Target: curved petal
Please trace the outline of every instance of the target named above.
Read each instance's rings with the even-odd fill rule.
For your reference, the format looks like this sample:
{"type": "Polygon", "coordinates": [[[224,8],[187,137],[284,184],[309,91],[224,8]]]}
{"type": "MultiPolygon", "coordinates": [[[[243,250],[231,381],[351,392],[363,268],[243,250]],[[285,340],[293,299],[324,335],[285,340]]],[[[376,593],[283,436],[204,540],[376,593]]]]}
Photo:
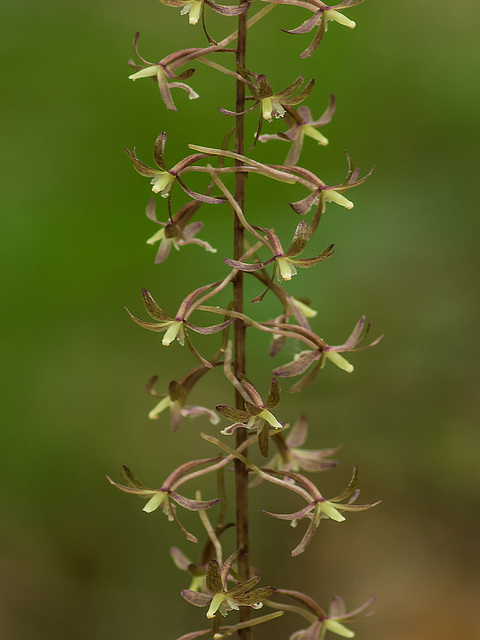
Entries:
{"type": "Polygon", "coordinates": [[[302,253],[305,248],[308,241],[308,228],[307,224],[303,221],[298,223],[290,246],[285,253],[285,257],[294,257],[302,253]]]}
{"type": "Polygon", "coordinates": [[[157,176],[161,173],[158,169],[154,169],[139,160],[136,156],[135,148],[134,147],[131,153],[127,147],[125,150],[128,156],[132,162],[136,171],[141,175],[152,178],[157,176]]]}
{"type": "Polygon", "coordinates": [[[302,374],[304,372],[309,368],[312,363],[320,358],[322,354],[318,349],[314,351],[308,351],[295,360],[291,362],[276,368],[272,371],[274,375],[280,377],[291,377],[302,374]]]}
{"type": "Polygon", "coordinates": [[[270,264],[275,261],[276,257],[274,257],[264,262],[262,262],[251,264],[245,263],[227,258],[223,258],[223,262],[234,269],[246,272],[252,272],[260,270],[264,268],[270,264]]]}
{"type": "Polygon", "coordinates": [[[195,606],[200,607],[208,606],[212,599],[212,595],[202,593],[197,591],[186,590],[182,590],[181,593],[182,596],[186,601],[195,606]]]}
{"type": "Polygon", "coordinates": [[[321,19],[324,9],[320,9],[319,11],[315,13],[301,25],[295,29],[291,30],[282,29],[285,33],[294,34],[294,35],[299,34],[307,33],[313,30],[319,23],[321,19]]]}
{"type": "Polygon", "coordinates": [[[289,448],[297,448],[303,445],[306,439],[308,431],[308,426],[307,415],[304,413],[299,416],[286,439],[286,443],[289,448]]]}
{"type": "Polygon", "coordinates": [[[218,13],[222,15],[229,16],[236,16],[241,14],[247,11],[251,5],[251,2],[247,2],[236,6],[231,6],[219,5],[209,1],[210,0],[204,0],[205,4],[206,4],[213,10],[218,13]]]}
{"type": "Polygon", "coordinates": [[[322,368],[323,362],[323,356],[319,361],[316,366],[314,366],[308,374],[302,378],[291,387],[290,390],[291,393],[297,393],[301,391],[305,388],[310,384],[311,384],[318,374],[319,370],[322,368]]]}
{"type": "Polygon", "coordinates": [[[231,324],[236,319],[231,318],[219,324],[207,327],[199,327],[188,322],[184,321],[185,326],[194,331],[201,334],[208,335],[216,333],[223,330],[231,324]]]}

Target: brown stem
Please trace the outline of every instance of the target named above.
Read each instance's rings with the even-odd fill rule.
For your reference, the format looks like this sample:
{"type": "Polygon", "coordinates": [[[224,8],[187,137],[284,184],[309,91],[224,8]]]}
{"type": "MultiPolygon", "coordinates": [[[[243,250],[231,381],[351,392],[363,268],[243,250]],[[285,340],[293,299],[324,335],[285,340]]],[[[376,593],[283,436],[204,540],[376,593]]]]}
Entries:
{"type": "MultiPolygon", "coordinates": [[[[236,526],[237,548],[241,550],[238,560],[238,570],[240,581],[246,581],[250,576],[248,500],[248,469],[242,461],[237,459],[235,463],[236,505],[236,526]]],[[[242,319],[236,318],[234,325],[234,375],[239,378],[246,373],[246,354],[245,325],[242,319]]],[[[245,70],[246,53],[247,11],[239,16],[238,27],[238,35],[236,57],[237,66],[245,70]]],[[[234,215],[234,256],[237,261],[244,252],[244,229],[238,217],[234,215]]],[[[234,310],[243,314],[243,272],[239,271],[233,282],[234,310]]],[[[235,152],[244,155],[244,115],[237,115],[235,123],[235,152]]],[[[246,174],[242,172],[236,172],[235,199],[243,212],[245,203],[245,184],[246,174]]],[[[245,84],[237,79],[236,86],[236,100],[235,111],[242,114],[245,109],[245,84]]],[[[246,430],[239,428],[236,432],[236,448],[240,447],[245,441],[247,437],[246,430]]],[[[253,636],[250,628],[238,630],[238,637],[242,640],[250,640],[253,636]]],[[[251,609],[247,607],[240,607],[240,621],[244,622],[250,619],[251,609]]],[[[236,408],[244,409],[244,402],[240,393],[236,389],[235,394],[236,408]]],[[[234,160],[237,167],[243,163],[238,160],[234,160]]],[[[243,3],[247,0],[239,0],[243,3]]]]}

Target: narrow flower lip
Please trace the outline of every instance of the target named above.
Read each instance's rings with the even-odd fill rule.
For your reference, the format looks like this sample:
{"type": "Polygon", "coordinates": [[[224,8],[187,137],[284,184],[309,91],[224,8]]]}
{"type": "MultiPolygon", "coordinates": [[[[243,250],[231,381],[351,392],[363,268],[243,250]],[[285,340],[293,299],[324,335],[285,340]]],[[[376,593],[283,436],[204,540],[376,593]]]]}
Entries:
{"type": "Polygon", "coordinates": [[[316,140],[320,145],[325,146],[328,144],[328,139],[311,125],[303,125],[304,134],[316,140]]]}
{"type": "Polygon", "coordinates": [[[333,520],[338,522],[342,522],[346,519],[330,501],[326,501],[321,504],[321,511],[329,518],[333,520]]]}
{"type": "Polygon", "coordinates": [[[206,614],[206,618],[213,619],[220,606],[228,597],[223,593],[216,593],[213,597],[211,601],[210,606],[206,614]]]}
{"type": "Polygon", "coordinates": [[[344,625],[337,620],[329,619],[328,618],[324,620],[324,624],[325,628],[334,633],[343,637],[348,638],[353,638],[356,634],[350,630],[344,625]]]}
{"type": "Polygon", "coordinates": [[[342,356],[338,352],[332,351],[325,351],[326,357],[339,368],[347,372],[348,373],[352,373],[354,370],[354,366],[350,363],[342,356]]]}
{"type": "Polygon", "coordinates": [[[347,199],[342,194],[338,192],[334,189],[325,189],[324,192],[325,200],[334,202],[347,209],[351,209],[354,207],[354,203],[347,199]]]}
{"type": "Polygon", "coordinates": [[[355,22],[349,19],[338,11],[331,9],[325,12],[328,18],[328,19],[336,21],[340,24],[352,29],[355,28],[356,24],[355,22]]]}
{"type": "Polygon", "coordinates": [[[156,64],[155,65],[151,65],[143,68],[131,75],[127,78],[134,81],[141,78],[157,76],[158,70],[160,65],[156,64]]]}
{"type": "Polygon", "coordinates": [[[154,496],[153,495],[144,507],[143,506],[143,510],[147,513],[151,513],[157,509],[163,502],[167,496],[167,492],[158,491],[160,492],[156,492],[154,496]]]}
{"type": "Polygon", "coordinates": [[[265,419],[274,429],[283,429],[284,425],[284,424],[280,423],[276,418],[268,409],[264,409],[259,415],[259,417],[261,417],[265,419]]]}
{"type": "Polygon", "coordinates": [[[148,414],[149,419],[157,419],[162,412],[170,406],[172,402],[170,398],[166,395],[148,414]]]}

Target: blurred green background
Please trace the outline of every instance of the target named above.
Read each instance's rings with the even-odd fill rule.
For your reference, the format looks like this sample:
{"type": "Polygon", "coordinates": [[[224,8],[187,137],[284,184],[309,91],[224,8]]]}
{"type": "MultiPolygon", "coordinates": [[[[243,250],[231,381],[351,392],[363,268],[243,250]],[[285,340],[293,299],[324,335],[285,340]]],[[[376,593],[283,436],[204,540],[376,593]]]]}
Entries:
{"type": "MultiPolygon", "coordinates": [[[[180,47],[202,45],[201,26],[191,27],[178,11],[151,0],[120,1],[2,0],[2,50],[2,383],[0,637],[6,640],[169,639],[205,626],[204,611],[186,605],[179,595],[187,577],[174,568],[167,549],[176,543],[195,561],[199,552],[159,512],[146,516],[140,500],[117,492],[104,480],[107,473],[118,481],[121,464],[128,464],[145,483],[157,487],[177,463],[212,453],[198,435],[211,426],[200,418],[173,435],[166,420],[148,421],[152,401],[142,389],[151,374],[160,374],[160,388],[194,364],[177,343],[166,350],[157,336],[133,326],[122,306],[141,316],[140,289],[146,286],[166,310],[174,312],[186,292],[218,277],[219,257],[231,255],[226,208],[202,207],[203,237],[220,249],[216,257],[192,245],[172,254],[166,265],[154,266],[155,249],[144,245],[155,229],[143,212],[150,193],[148,182],[133,171],[123,148],[136,146],[139,157],[150,164],[153,140],[162,131],[168,131],[167,164],[186,156],[188,142],[218,146],[231,121],[215,107],[233,108],[231,82],[199,64],[191,83],[201,99],[190,102],[184,92],[173,90],[179,113],[167,113],[151,80],[128,81],[131,38],[140,30],[140,52],[153,62],[180,47]]],[[[308,552],[294,560],[288,555],[303,533],[260,513],[262,508],[285,512],[299,507],[274,489],[261,486],[253,498],[253,564],[263,568],[263,583],[307,591],[325,606],[338,592],[352,609],[377,592],[376,616],[356,627],[358,640],[469,640],[479,637],[478,605],[478,175],[478,5],[471,0],[427,2],[370,0],[346,12],[358,25],[353,32],[333,22],[316,56],[303,62],[298,57],[311,36],[291,36],[279,30],[296,28],[308,15],[293,7],[278,7],[250,32],[248,68],[268,75],[274,88],[283,89],[299,75],[318,78],[308,103],[317,118],[334,91],[338,113],[324,131],[331,143],[324,149],[307,140],[301,161],[332,185],[344,179],[346,148],[365,174],[375,164],[374,177],[350,194],[356,206],[351,213],[331,203],[313,243],[316,254],[335,241],[335,257],[291,282],[296,295],[310,296],[319,313],[312,326],[332,344],[342,343],[362,313],[374,322],[371,336],[386,335],[379,347],[350,357],[357,370],[350,376],[329,365],[303,395],[289,396],[287,380],[281,418],[292,422],[301,410],[310,413],[310,448],[342,446],[339,469],[319,478],[327,496],[338,494],[348,481],[353,463],[359,464],[363,503],[383,499],[375,510],[350,516],[345,524],[324,522],[308,552]]],[[[287,244],[298,220],[285,203],[306,193],[251,176],[250,218],[276,229],[287,244]]],[[[251,378],[265,393],[272,366],[265,355],[268,338],[253,337],[248,359],[251,378]]],[[[191,398],[200,403],[230,402],[230,392],[215,371],[191,398]]],[[[304,622],[290,616],[255,634],[259,639],[286,638],[304,622]]],[[[256,158],[282,163],[288,147],[282,141],[257,146],[256,158]]],[[[219,38],[234,30],[234,20],[208,15],[212,35],[219,38]]],[[[253,308],[254,318],[279,312],[267,295],[264,309],[253,308]]],[[[182,519],[198,532],[196,517],[182,519]]],[[[160,200],[158,214],[165,219],[165,202],[160,200]]],[[[257,112],[248,121],[252,137],[257,112]]]]}

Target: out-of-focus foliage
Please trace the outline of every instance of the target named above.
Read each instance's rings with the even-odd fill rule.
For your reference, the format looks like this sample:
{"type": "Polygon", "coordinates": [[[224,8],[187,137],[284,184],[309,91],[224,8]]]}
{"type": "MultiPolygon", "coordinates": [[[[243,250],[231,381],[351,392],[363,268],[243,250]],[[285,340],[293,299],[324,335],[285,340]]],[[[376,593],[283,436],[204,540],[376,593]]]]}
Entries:
{"type": "MultiPolygon", "coordinates": [[[[2,253],[2,383],[0,637],[14,640],[168,639],[203,624],[203,612],[186,608],[179,591],[189,586],[164,550],[178,541],[175,530],[157,514],[148,516],[104,480],[124,463],[135,468],[152,487],[184,459],[190,442],[196,458],[203,417],[172,434],[168,419],[147,420],[153,402],[142,387],[156,373],[166,388],[161,338],[136,328],[122,308],[141,313],[141,287],[148,288],[165,309],[173,312],[187,291],[217,276],[218,262],[200,247],[188,246],[155,267],[155,249],[144,244],[155,230],[143,212],[151,193],[123,151],[133,146],[146,159],[159,132],[169,132],[168,162],[178,162],[188,143],[218,146],[231,121],[215,107],[234,108],[230,81],[201,66],[189,82],[201,97],[191,102],[183,91],[174,95],[179,113],[166,112],[153,81],[129,82],[132,37],[138,29],[144,58],[155,60],[178,48],[203,43],[200,25],[186,29],[180,13],[153,0],[120,1],[4,0],[2,4],[2,253]],[[200,261],[202,273],[184,282],[179,275],[190,256],[200,261]]],[[[350,12],[358,24],[354,32],[332,24],[315,56],[301,62],[296,59],[308,42],[279,30],[299,24],[296,7],[277,7],[250,35],[249,66],[281,88],[295,79],[299,65],[304,76],[320,78],[307,103],[317,118],[334,91],[338,110],[325,132],[331,143],[325,149],[306,139],[302,160],[332,185],[340,182],[346,169],[345,148],[365,172],[375,163],[374,177],[351,194],[356,206],[350,213],[331,204],[321,225],[318,251],[335,241],[335,256],[296,278],[319,312],[312,326],[339,345],[363,312],[386,337],[378,347],[355,357],[353,375],[329,366],[304,394],[312,448],[341,445],[339,469],[324,475],[326,496],[344,487],[354,462],[359,465],[364,500],[384,499],[381,507],[336,527],[323,523],[311,548],[299,559],[288,558],[296,535],[261,513],[254,497],[253,555],[272,567],[264,582],[272,585],[289,573],[287,588],[301,588],[326,605],[339,592],[355,607],[378,591],[377,615],[357,631],[358,638],[437,640],[472,637],[475,632],[474,545],[478,531],[477,491],[478,419],[478,224],[474,141],[478,126],[476,2],[460,0],[454,12],[445,0],[435,3],[367,1],[350,12]],[[292,67],[277,62],[292,58],[292,67]]],[[[288,240],[299,218],[287,207],[272,206],[273,188],[288,201],[288,186],[274,187],[251,175],[249,206],[259,208],[260,220],[288,240]]],[[[228,258],[232,254],[222,237],[230,222],[225,210],[204,207],[202,236],[228,258]]],[[[268,338],[254,336],[248,366],[267,375],[269,363],[254,357],[268,348],[268,338]]],[[[284,159],[289,145],[277,140],[257,147],[259,160],[284,159]]],[[[215,37],[232,31],[233,19],[208,15],[209,32],[215,37]]],[[[218,402],[218,379],[205,379],[206,392],[191,402],[218,402]]],[[[186,370],[191,354],[173,344],[175,376],[186,370]]],[[[260,503],[273,511],[285,510],[270,487],[260,503]]],[[[285,618],[269,627],[287,638],[290,623],[285,618]]],[[[185,553],[196,562],[194,545],[185,542],[185,553]]],[[[280,130],[276,122],[264,125],[264,134],[280,130]]],[[[249,124],[253,141],[255,113],[249,124]]],[[[202,456],[212,450],[203,442],[202,456]]],[[[193,513],[188,526],[198,526],[193,513]]]]}

